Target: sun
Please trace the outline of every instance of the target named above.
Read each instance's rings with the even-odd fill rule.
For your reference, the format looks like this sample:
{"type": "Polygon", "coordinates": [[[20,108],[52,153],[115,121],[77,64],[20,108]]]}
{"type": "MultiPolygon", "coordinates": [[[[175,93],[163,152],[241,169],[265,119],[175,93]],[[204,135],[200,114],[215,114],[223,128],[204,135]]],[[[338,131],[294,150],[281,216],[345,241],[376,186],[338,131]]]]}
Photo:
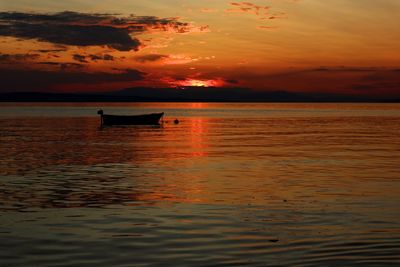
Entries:
{"type": "Polygon", "coordinates": [[[208,87],[212,85],[211,81],[201,80],[192,79],[188,81],[188,82],[190,86],[201,87],[208,87]]]}
{"type": "Polygon", "coordinates": [[[211,80],[205,80],[188,78],[188,79],[180,81],[177,82],[177,85],[180,86],[200,87],[217,87],[222,85],[221,81],[217,80],[209,79],[211,80]]]}

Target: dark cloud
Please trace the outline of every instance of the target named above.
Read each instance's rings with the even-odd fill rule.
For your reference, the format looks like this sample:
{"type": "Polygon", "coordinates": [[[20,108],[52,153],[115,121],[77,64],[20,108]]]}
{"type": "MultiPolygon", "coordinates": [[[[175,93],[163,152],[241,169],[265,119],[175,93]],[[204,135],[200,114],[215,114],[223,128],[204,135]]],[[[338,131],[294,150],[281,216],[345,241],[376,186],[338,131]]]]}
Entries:
{"type": "Polygon", "coordinates": [[[357,84],[352,86],[352,89],[358,91],[372,91],[377,89],[375,85],[369,84],[357,84]]]}
{"type": "Polygon", "coordinates": [[[381,92],[387,92],[389,91],[398,93],[400,90],[400,80],[395,81],[396,77],[391,79],[387,79],[387,81],[377,82],[368,83],[360,84],[356,84],[352,86],[352,89],[356,91],[365,91],[378,93],[381,92]]]}
{"type": "Polygon", "coordinates": [[[84,64],[68,62],[63,63],[57,62],[37,62],[37,64],[44,65],[52,66],[56,66],[60,67],[60,70],[64,71],[72,69],[82,69],[86,66],[84,64]]]}
{"type": "Polygon", "coordinates": [[[108,61],[112,61],[115,59],[114,56],[107,54],[102,55],[100,54],[91,54],[87,55],[75,54],[73,55],[73,59],[82,63],[89,63],[88,59],[89,60],[94,61],[103,60],[108,61]]]}
{"type": "Polygon", "coordinates": [[[202,31],[208,27],[203,27],[197,28],[187,23],[180,22],[175,18],[159,18],[152,16],[138,16],[120,17],[116,15],[108,14],[93,14],[65,11],[65,12],[45,14],[14,12],[0,12],[0,36],[10,36],[23,39],[33,39],[57,44],[81,46],[107,46],[121,51],[138,50],[141,44],[139,40],[131,35],[142,33],[150,30],[171,31],[179,33],[189,32],[195,29],[202,31]]]}
{"type": "Polygon", "coordinates": [[[65,48],[61,48],[63,49],[45,49],[35,50],[35,52],[46,53],[54,53],[67,51],[67,49],[65,48]]]}
{"type": "Polygon", "coordinates": [[[373,86],[377,89],[389,89],[387,88],[396,89],[399,93],[400,91],[400,77],[397,72],[396,69],[382,69],[382,70],[371,73],[362,77],[361,81],[362,85],[367,84],[373,86]]]}
{"type": "Polygon", "coordinates": [[[122,51],[137,50],[140,45],[139,40],[130,36],[128,31],[108,26],[97,26],[99,25],[90,26],[57,24],[46,24],[48,23],[38,24],[25,23],[15,22],[17,23],[4,24],[0,24],[0,35],[7,36],[12,36],[24,39],[35,39],[48,42],[68,45],[85,46],[103,45],[122,51]]]}
{"type": "Polygon", "coordinates": [[[283,79],[288,79],[286,78],[290,76],[305,75],[341,75],[341,73],[350,73],[348,74],[354,73],[354,75],[358,74],[360,75],[367,74],[379,71],[392,71],[392,69],[388,69],[380,67],[371,67],[343,66],[339,66],[325,67],[324,66],[320,67],[307,69],[294,69],[279,73],[276,74],[264,75],[264,77],[279,77],[283,79]]]}
{"type": "Polygon", "coordinates": [[[57,66],[62,63],[56,62],[39,62],[36,64],[49,65],[57,65],[57,66]]]}
{"type": "Polygon", "coordinates": [[[369,74],[370,75],[363,76],[362,80],[368,82],[372,83],[377,82],[379,82],[387,80],[387,79],[390,74],[390,73],[383,71],[376,71],[369,74]]]}
{"type": "Polygon", "coordinates": [[[313,69],[310,71],[319,72],[331,71],[333,70],[325,67],[321,67],[319,68],[313,69]]]}
{"type": "Polygon", "coordinates": [[[41,56],[38,54],[4,54],[0,53],[0,62],[4,62],[21,61],[34,60],[39,58],[41,56]]]}
{"type": "Polygon", "coordinates": [[[224,80],[226,83],[233,84],[237,84],[240,82],[238,80],[234,79],[226,79],[224,80]]]}
{"type": "MultiPolygon", "coordinates": [[[[116,82],[123,82],[136,81],[144,79],[145,73],[132,69],[122,69],[115,73],[97,72],[90,73],[86,72],[51,71],[40,70],[0,69],[0,86],[1,90],[10,92],[21,91],[38,91],[49,90],[59,85],[86,84],[88,85],[93,84],[98,84],[116,82]]],[[[54,63],[46,62],[42,62],[42,64],[50,65],[54,63]]]]}
{"type": "Polygon", "coordinates": [[[149,54],[147,55],[136,56],[134,59],[137,61],[142,63],[151,62],[159,61],[170,57],[168,55],[156,54],[149,54]]]}
{"type": "Polygon", "coordinates": [[[372,72],[378,70],[379,70],[379,68],[367,67],[321,67],[319,68],[313,69],[310,71],[317,72],[372,72]]]}
{"type": "Polygon", "coordinates": [[[240,80],[239,87],[253,88],[259,90],[281,90],[295,92],[313,92],[364,95],[400,95],[400,76],[397,71],[400,67],[389,67],[371,66],[367,67],[361,66],[330,66],[318,68],[310,68],[306,69],[296,68],[291,68],[278,72],[265,72],[254,68],[242,67],[240,66],[235,69],[207,70],[203,71],[204,76],[198,78],[209,77],[225,77],[225,79],[231,79],[240,80]]]}
{"type": "Polygon", "coordinates": [[[225,12],[232,13],[250,13],[254,14],[258,16],[263,15],[268,15],[270,7],[268,6],[260,6],[253,3],[247,2],[233,2],[229,4],[234,8],[232,8],[226,9],[225,12]]]}
{"type": "Polygon", "coordinates": [[[107,54],[101,55],[97,55],[91,54],[87,56],[93,61],[102,60],[109,61],[113,61],[115,59],[114,56],[107,54]]]}
{"type": "Polygon", "coordinates": [[[74,54],[73,57],[74,60],[84,63],[88,63],[88,61],[84,58],[87,58],[83,55],[78,54],[74,54]]]}
{"type": "Polygon", "coordinates": [[[248,2],[233,2],[229,4],[237,9],[230,9],[226,10],[229,12],[230,11],[236,12],[235,11],[247,12],[251,12],[256,14],[259,15],[260,11],[267,10],[271,8],[268,6],[261,6],[248,2]]]}

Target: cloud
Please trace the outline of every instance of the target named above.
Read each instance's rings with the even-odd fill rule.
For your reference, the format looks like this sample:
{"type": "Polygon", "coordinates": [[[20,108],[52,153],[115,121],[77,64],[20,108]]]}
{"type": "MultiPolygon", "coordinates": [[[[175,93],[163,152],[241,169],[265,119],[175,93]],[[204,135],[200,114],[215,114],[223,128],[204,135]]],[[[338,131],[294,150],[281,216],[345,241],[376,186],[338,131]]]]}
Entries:
{"type": "Polygon", "coordinates": [[[112,61],[115,59],[114,56],[107,54],[91,54],[87,55],[75,54],[73,55],[73,59],[82,63],[89,63],[89,60],[94,61],[102,60],[107,61],[112,61]]]}
{"type": "Polygon", "coordinates": [[[76,70],[80,70],[84,68],[85,66],[84,64],[68,62],[60,63],[62,62],[50,62],[46,61],[48,62],[37,62],[37,64],[44,65],[52,66],[56,66],[60,67],[60,70],[63,71],[72,70],[70,69],[76,70]]]}
{"type": "Polygon", "coordinates": [[[269,20],[284,19],[288,18],[287,14],[284,12],[279,12],[281,13],[276,13],[271,15],[271,16],[262,17],[259,19],[264,20],[269,20]]]}
{"type": "Polygon", "coordinates": [[[169,58],[169,56],[168,55],[156,54],[146,54],[148,55],[143,55],[134,57],[134,60],[143,63],[150,62],[154,62],[163,60],[169,58]]]}
{"type": "Polygon", "coordinates": [[[257,26],[257,29],[262,29],[267,30],[276,29],[279,27],[273,26],[257,26]]]}
{"type": "Polygon", "coordinates": [[[127,30],[106,26],[95,25],[91,26],[74,25],[62,24],[58,23],[54,24],[50,23],[40,23],[12,22],[8,24],[0,24],[0,35],[7,36],[11,36],[24,39],[34,39],[47,42],[59,44],[81,46],[92,46],[96,45],[103,46],[107,46],[121,51],[138,50],[141,42],[135,38],[131,38],[127,30]]]}
{"type": "Polygon", "coordinates": [[[179,33],[187,33],[193,31],[205,31],[209,28],[206,26],[196,27],[189,23],[180,22],[175,18],[160,18],[153,16],[134,16],[122,17],[117,15],[107,14],[101,14],[81,13],[69,11],[64,12],[43,14],[35,13],[9,12],[0,12],[0,36],[10,36],[23,39],[34,39],[39,41],[48,42],[55,44],[79,46],[106,46],[121,51],[138,50],[142,43],[133,35],[151,31],[165,31],[179,33]]]}
{"type": "Polygon", "coordinates": [[[41,56],[38,54],[4,54],[0,53],[0,62],[5,62],[22,61],[26,61],[38,59],[41,56]]]}
{"type": "MultiPolygon", "coordinates": [[[[271,13],[272,8],[269,6],[263,6],[259,5],[249,2],[231,2],[230,5],[231,7],[225,10],[226,13],[230,13],[249,14],[257,16],[257,18],[261,21],[265,22],[267,21],[280,19],[284,19],[288,18],[286,13],[285,12],[271,13]]],[[[275,26],[263,25],[261,25],[256,27],[257,29],[268,30],[279,28],[275,26]]],[[[295,1],[290,1],[293,2],[295,1]]]]}
{"type": "Polygon", "coordinates": [[[233,7],[225,10],[225,12],[230,13],[248,13],[253,14],[258,16],[263,15],[268,15],[269,13],[270,6],[262,6],[254,4],[250,2],[233,2],[229,4],[233,7]]]}
{"type": "Polygon", "coordinates": [[[201,7],[200,12],[205,13],[214,13],[219,11],[216,9],[206,8],[202,8],[201,7]]]}
{"type": "Polygon", "coordinates": [[[358,91],[372,91],[376,89],[376,86],[375,85],[367,84],[356,84],[352,86],[352,89],[358,91]]]}
{"type": "Polygon", "coordinates": [[[381,68],[371,67],[321,67],[317,68],[309,70],[309,71],[316,72],[373,72],[379,70],[381,70],[381,68]]]}
{"type": "Polygon", "coordinates": [[[387,81],[378,82],[364,83],[357,83],[352,86],[352,90],[359,91],[371,93],[383,93],[387,94],[389,92],[392,94],[399,95],[400,85],[400,80],[393,77],[388,79],[387,80],[387,81]]]}
{"type": "MultiPolygon", "coordinates": [[[[290,69],[282,72],[274,73],[267,73],[251,71],[246,71],[242,68],[228,74],[235,74],[235,78],[240,80],[242,86],[267,90],[285,90],[293,92],[317,92],[349,94],[390,95],[399,95],[400,89],[400,75],[396,72],[396,68],[373,66],[369,67],[355,66],[331,66],[329,67],[324,67],[305,69],[290,69]]],[[[227,76],[222,73],[221,76],[227,76]]]]}
{"type": "Polygon", "coordinates": [[[90,54],[88,57],[93,61],[101,60],[108,61],[113,61],[115,59],[114,56],[107,54],[102,55],[98,55],[90,54]]]}
{"type": "MultiPolygon", "coordinates": [[[[66,85],[81,84],[86,85],[119,82],[127,82],[143,80],[146,74],[140,71],[133,69],[116,69],[114,73],[98,72],[85,72],[53,71],[41,70],[19,69],[0,69],[0,88],[4,91],[37,91],[50,90],[61,85],[66,85]]],[[[41,64],[50,65],[54,65],[59,63],[45,62],[41,62],[41,64]]],[[[63,65],[59,64],[60,66],[65,68],[68,65],[63,65]]]]}
{"type": "Polygon", "coordinates": [[[74,54],[73,57],[74,60],[84,63],[88,63],[88,61],[84,58],[87,58],[83,55],[78,54],[74,54]]]}
{"type": "Polygon", "coordinates": [[[233,84],[237,84],[240,82],[238,80],[234,79],[226,79],[224,80],[226,83],[233,84]]]}
{"type": "Polygon", "coordinates": [[[65,48],[61,48],[59,49],[43,49],[35,50],[35,52],[46,53],[54,53],[67,51],[67,49],[65,48]]]}
{"type": "Polygon", "coordinates": [[[138,62],[143,63],[161,63],[165,65],[175,65],[191,63],[192,62],[197,61],[201,58],[194,58],[190,56],[182,54],[173,55],[153,54],[148,54],[146,55],[142,55],[134,57],[133,59],[138,62]]]}

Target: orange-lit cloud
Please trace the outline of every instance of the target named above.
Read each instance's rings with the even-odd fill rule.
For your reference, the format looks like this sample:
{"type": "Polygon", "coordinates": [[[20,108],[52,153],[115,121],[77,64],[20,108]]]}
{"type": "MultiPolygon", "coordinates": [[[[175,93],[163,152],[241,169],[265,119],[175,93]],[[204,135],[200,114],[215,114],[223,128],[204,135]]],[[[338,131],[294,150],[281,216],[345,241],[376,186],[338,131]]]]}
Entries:
{"type": "Polygon", "coordinates": [[[201,11],[199,12],[206,13],[214,13],[219,11],[216,9],[207,8],[203,8],[199,10],[201,11]]]}
{"type": "Polygon", "coordinates": [[[134,57],[134,60],[141,63],[148,63],[159,64],[168,65],[185,64],[196,61],[199,59],[197,58],[193,58],[189,56],[183,55],[173,55],[153,54],[147,54],[145,55],[139,55],[134,57]]]}
{"type": "Polygon", "coordinates": [[[156,54],[147,54],[145,55],[137,56],[136,55],[134,59],[139,62],[144,63],[151,62],[155,62],[162,61],[169,58],[169,56],[168,55],[156,54]]]}
{"type": "Polygon", "coordinates": [[[277,29],[279,27],[273,26],[257,26],[258,29],[265,29],[269,30],[273,29],[277,29]]]}
{"type": "Polygon", "coordinates": [[[253,14],[258,16],[263,15],[267,15],[269,14],[270,6],[262,6],[258,5],[248,2],[233,2],[229,4],[232,6],[232,7],[225,10],[225,12],[230,13],[248,13],[253,14]]]}
{"type": "MultiPolygon", "coordinates": [[[[272,20],[283,19],[288,18],[287,14],[284,12],[276,12],[272,13],[271,14],[272,10],[271,6],[262,6],[249,2],[233,2],[229,4],[233,7],[226,9],[225,8],[225,12],[230,13],[236,13],[251,14],[257,16],[259,20],[263,21],[272,20]]],[[[277,27],[276,26],[262,25],[261,26],[257,26],[256,28],[261,29],[276,29],[277,27]]]]}

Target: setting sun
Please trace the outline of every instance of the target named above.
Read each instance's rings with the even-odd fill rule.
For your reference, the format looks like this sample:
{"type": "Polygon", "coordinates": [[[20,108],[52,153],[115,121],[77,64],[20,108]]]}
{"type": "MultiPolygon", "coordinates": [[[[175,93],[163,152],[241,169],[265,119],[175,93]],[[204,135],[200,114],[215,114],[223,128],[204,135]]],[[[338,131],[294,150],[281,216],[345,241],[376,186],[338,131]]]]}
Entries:
{"type": "Polygon", "coordinates": [[[173,84],[176,85],[181,86],[200,87],[218,87],[223,85],[224,84],[223,81],[219,80],[209,80],[191,79],[185,79],[187,80],[179,81],[174,81],[173,84]]]}
{"type": "Polygon", "coordinates": [[[210,86],[211,82],[207,81],[197,80],[189,80],[189,85],[191,86],[195,86],[206,87],[210,86]]]}

